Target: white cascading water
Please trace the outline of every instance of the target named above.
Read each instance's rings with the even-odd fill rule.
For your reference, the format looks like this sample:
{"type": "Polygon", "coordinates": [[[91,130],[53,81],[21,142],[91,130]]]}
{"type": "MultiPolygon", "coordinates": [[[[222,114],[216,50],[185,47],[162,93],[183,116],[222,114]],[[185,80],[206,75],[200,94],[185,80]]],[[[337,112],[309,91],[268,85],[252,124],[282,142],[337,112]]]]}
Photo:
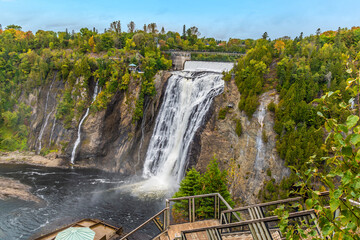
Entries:
{"type": "Polygon", "coordinates": [[[178,184],[184,176],[187,165],[188,150],[195,134],[199,127],[203,124],[204,118],[210,107],[214,97],[223,92],[224,86],[221,71],[228,71],[233,67],[233,63],[214,63],[189,61],[185,63],[185,71],[176,72],[169,78],[163,102],[157,117],[154,130],[148,148],[144,165],[143,173],[143,177],[147,178],[154,179],[154,184],[158,185],[162,183],[168,186],[172,184],[178,184]]]}
{"type": "Polygon", "coordinates": [[[54,110],[47,114],[47,110],[48,106],[49,96],[56,77],[56,73],[54,76],[54,78],[47,93],[46,102],[45,101],[44,117],[46,114],[45,120],[42,125],[40,131],[37,141],[37,144],[34,145],[38,145],[37,154],[39,154],[41,150],[42,146],[42,140],[43,134],[48,123],[49,118],[50,116],[54,111],[54,110]]]}
{"type": "MultiPolygon", "coordinates": [[[[89,113],[90,107],[88,107],[85,114],[82,118],[79,124],[77,133],[77,138],[74,145],[71,157],[71,164],[74,164],[76,152],[77,148],[81,141],[81,127],[82,125],[89,113]]],[[[95,86],[93,95],[91,104],[92,103],[94,102],[98,94],[98,82],[96,82],[96,86],[95,86]]]]}
{"type": "Polygon", "coordinates": [[[261,101],[257,114],[257,120],[260,126],[260,127],[258,130],[256,138],[256,147],[257,151],[256,156],[254,167],[256,170],[261,171],[263,168],[265,157],[265,151],[263,139],[264,120],[266,112],[266,108],[263,101],[261,101]]]}

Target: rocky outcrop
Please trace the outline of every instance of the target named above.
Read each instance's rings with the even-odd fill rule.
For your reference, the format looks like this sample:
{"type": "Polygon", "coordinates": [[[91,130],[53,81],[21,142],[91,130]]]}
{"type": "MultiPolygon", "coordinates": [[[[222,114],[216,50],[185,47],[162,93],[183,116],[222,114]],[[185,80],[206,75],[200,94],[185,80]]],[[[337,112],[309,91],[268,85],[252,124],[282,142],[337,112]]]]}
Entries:
{"type": "Polygon", "coordinates": [[[227,170],[229,174],[230,185],[230,190],[239,202],[252,203],[257,201],[257,196],[264,184],[264,180],[269,180],[267,174],[268,168],[273,178],[278,182],[285,176],[289,175],[289,171],[284,165],[284,161],[280,159],[275,149],[276,139],[276,134],[273,129],[274,121],[273,113],[267,110],[268,103],[273,102],[278,103],[278,96],[274,90],[265,93],[261,95],[259,100],[261,104],[250,120],[244,113],[238,110],[237,104],[240,100],[240,95],[233,80],[225,83],[224,93],[216,98],[212,107],[212,110],[207,118],[207,122],[197,134],[197,141],[194,141],[190,155],[191,163],[195,163],[196,168],[201,171],[205,171],[207,165],[214,156],[219,160],[221,168],[227,170]],[[224,120],[219,119],[219,110],[227,108],[228,112],[224,120]],[[237,121],[241,121],[242,133],[240,137],[236,133],[236,125],[237,121]]]}
{"type": "MultiPolygon", "coordinates": [[[[154,97],[145,98],[144,105],[144,118],[137,123],[133,123],[132,119],[136,102],[140,93],[140,80],[135,80],[130,82],[128,91],[117,92],[112,99],[105,110],[95,112],[90,110],[90,113],[83,123],[81,131],[81,142],[77,150],[75,164],[81,166],[88,166],[97,167],[105,170],[127,174],[132,174],[139,173],[142,168],[144,157],[152,132],[153,127],[157,112],[161,103],[162,97],[166,82],[170,75],[168,72],[161,72],[155,76],[155,85],[157,93],[154,97]]],[[[71,128],[65,128],[64,123],[60,120],[55,119],[56,108],[64,88],[64,83],[54,75],[53,80],[41,88],[38,89],[22,99],[32,107],[32,115],[30,121],[30,132],[28,144],[33,151],[38,152],[40,139],[42,152],[47,151],[51,149],[57,153],[57,157],[61,157],[66,162],[70,162],[71,153],[77,136],[77,128],[80,120],[73,119],[71,128]]],[[[95,83],[90,81],[90,91],[93,90],[95,83]]]]}
{"type": "MultiPolygon", "coordinates": [[[[288,175],[289,171],[277,154],[275,147],[276,135],[273,129],[274,121],[273,113],[266,109],[270,102],[278,103],[278,96],[274,90],[262,94],[259,99],[261,103],[251,120],[237,108],[237,104],[240,100],[240,95],[233,80],[225,83],[224,93],[216,97],[215,100],[205,118],[204,125],[198,130],[188,153],[190,167],[194,166],[201,171],[205,171],[207,165],[214,155],[218,158],[221,168],[229,171],[230,189],[239,202],[250,203],[256,202],[258,193],[263,186],[265,180],[270,180],[269,173],[278,183],[283,177],[288,175]],[[227,109],[226,119],[218,119],[220,109],[227,109]],[[240,137],[236,134],[236,126],[239,121],[242,127],[242,133],[240,137]]],[[[75,164],[79,166],[91,166],[114,172],[132,175],[141,175],[146,153],[166,87],[167,80],[172,73],[166,72],[160,72],[155,77],[156,96],[144,99],[144,112],[142,121],[133,124],[132,118],[136,102],[140,93],[140,82],[135,80],[131,81],[128,90],[119,92],[115,94],[105,110],[96,112],[92,110],[82,125],[81,142],[77,151],[75,164]]],[[[70,128],[66,128],[62,121],[55,119],[56,109],[65,87],[63,82],[54,74],[48,78],[48,84],[35,90],[26,97],[22,96],[21,100],[33,108],[30,124],[30,132],[28,144],[33,151],[38,151],[40,141],[43,150],[50,149],[55,150],[54,159],[61,157],[64,163],[69,163],[74,144],[77,137],[77,128],[80,120],[74,118],[70,128]]],[[[89,88],[91,93],[96,83],[91,79],[89,88]]],[[[85,94],[86,97],[93,94],[85,94]]]]}

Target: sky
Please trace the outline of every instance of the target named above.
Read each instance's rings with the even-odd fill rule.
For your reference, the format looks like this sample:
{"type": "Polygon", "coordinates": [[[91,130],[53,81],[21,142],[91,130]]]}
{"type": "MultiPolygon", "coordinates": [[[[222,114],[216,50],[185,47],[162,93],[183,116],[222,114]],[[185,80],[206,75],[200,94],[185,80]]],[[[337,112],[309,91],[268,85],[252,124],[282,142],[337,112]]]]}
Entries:
{"type": "Polygon", "coordinates": [[[302,32],[306,35],[314,34],[319,27],[322,31],[339,29],[337,27],[348,28],[360,25],[360,0],[354,0],[269,0],[181,0],[177,1],[167,0],[96,0],[56,0],[0,0],[0,23],[4,27],[11,24],[21,25],[24,31],[50,30],[55,31],[65,31],[65,29],[79,31],[81,27],[96,28],[100,32],[109,27],[112,22],[120,19],[123,31],[127,31],[127,25],[130,21],[134,21],[137,29],[142,29],[143,25],[156,22],[159,30],[164,27],[166,31],[176,31],[182,33],[183,25],[187,28],[194,26],[198,27],[201,37],[213,37],[217,39],[226,40],[230,38],[239,38],[243,39],[250,38],[256,39],[261,37],[263,33],[267,32],[270,38],[274,39],[285,36],[296,37],[302,32]]]}

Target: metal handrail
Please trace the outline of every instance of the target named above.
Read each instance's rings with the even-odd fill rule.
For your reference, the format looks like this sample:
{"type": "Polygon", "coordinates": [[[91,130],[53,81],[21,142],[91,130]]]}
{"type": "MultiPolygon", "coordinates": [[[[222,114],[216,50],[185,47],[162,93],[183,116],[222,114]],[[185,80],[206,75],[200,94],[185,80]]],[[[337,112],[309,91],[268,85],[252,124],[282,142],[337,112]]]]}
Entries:
{"type": "MultiPolygon", "coordinates": [[[[131,235],[146,225],[154,219],[163,213],[170,210],[167,207],[165,208],[156,214],[152,217],[150,218],[142,224],[133,230],[129,233],[122,237],[120,240],[124,240],[131,235]]],[[[166,225],[164,225],[164,230],[166,229],[166,225]]],[[[165,221],[164,224],[166,224],[165,221]]]]}
{"type": "MultiPolygon", "coordinates": [[[[167,230],[170,225],[170,202],[172,202],[182,200],[190,200],[194,201],[195,198],[216,197],[221,200],[221,202],[229,209],[227,210],[232,210],[232,208],[222,196],[218,193],[211,193],[209,194],[205,194],[189,196],[174,198],[166,199],[166,207],[158,213],[133,230],[129,233],[122,237],[120,240],[124,240],[152,221],[157,217],[163,213],[164,213],[164,226],[163,230],[161,234],[167,231],[167,230]]],[[[219,212],[217,215],[219,218],[220,216],[219,206],[215,205],[214,209],[216,213],[216,207],[219,212]]],[[[236,218],[240,221],[240,217],[233,213],[236,218]]],[[[214,201],[218,204],[219,204],[219,199],[218,202],[214,201]]]]}
{"type": "MultiPolygon", "coordinates": [[[[218,231],[222,229],[223,229],[246,226],[251,224],[264,223],[281,220],[278,216],[272,216],[268,217],[257,219],[243,221],[234,223],[224,224],[216,226],[202,228],[194,229],[183,231],[181,233],[182,239],[186,239],[186,234],[188,234],[198,232],[203,232],[208,230],[215,229],[218,231]]],[[[312,210],[306,210],[298,212],[290,213],[289,214],[288,218],[294,218],[306,216],[315,214],[315,210],[311,209],[312,210]]]]}
{"type": "MultiPolygon", "coordinates": [[[[222,202],[228,209],[230,212],[232,209],[232,208],[222,196],[218,193],[211,193],[209,194],[205,194],[189,196],[174,198],[166,199],[166,207],[169,207],[170,209],[170,202],[182,200],[188,200],[197,198],[212,197],[218,197],[222,202]]],[[[241,220],[238,215],[237,216],[234,212],[233,215],[239,220],[237,221],[241,221],[241,220]]],[[[170,221],[170,210],[168,213],[168,221],[170,221]]],[[[216,205],[214,209],[216,212],[216,205]]],[[[219,219],[220,218],[220,214],[218,214],[219,219]]]]}
{"type": "Polygon", "coordinates": [[[268,206],[280,204],[291,202],[297,201],[302,199],[302,197],[294,197],[296,198],[291,198],[280,200],[269,202],[257,204],[249,205],[243,207],[235,208],[231,210],[225,210],[221,212],[223,213],[227,213],[235,211],[240,211],[245,210],[249,208],[259,207],[263,207],[268,206]]]}

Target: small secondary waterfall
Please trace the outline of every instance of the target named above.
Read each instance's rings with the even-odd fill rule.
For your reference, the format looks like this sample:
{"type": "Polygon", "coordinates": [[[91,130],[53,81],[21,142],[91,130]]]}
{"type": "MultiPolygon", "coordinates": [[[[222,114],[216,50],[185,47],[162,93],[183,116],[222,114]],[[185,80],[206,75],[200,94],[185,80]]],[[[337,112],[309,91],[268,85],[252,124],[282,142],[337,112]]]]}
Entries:
{"type": "Polygon", "coordinates": [[[44,117],[46,114],[45,120],[42,125],[40,131],[37,141],[37,144],[34,145],[38,145],[37,154],[39,154],[41,150],[42,146],[42,140],[43,134],[48,123],[48,122],[50,115],[55,111],[53,110],[47,114],[47,110],[48,106],[49,96],[56,77],[56,73],[54,76],[54,78],[47,93],[46,102],[45,101],[44,117]]]}
{"type": "Polygon", "coordinates": [[[261,102],[261,103],[258,110],[257,117],[258,122],[260,126],[260,127],[258,130],[256,138],[256,147],[257,151],[254,168],[259,171],[263,169],[264,162],[265,158],[265,153],[263,137],[264,121],[265,116],[266,112],[266,108],[263,102],[261,102]]]}
{"type": "MultiPolygon", "coordinates": [[[[77,148],[81,141],[81,127],[82,125],[89,113],[90,107],[88,107],[85,114],[80,121],[78,128],[77,134],[77,138],[75,142],[71,157],[71,164],[74,164],[76,152],[77,148]]],[[[93,95],[91,104],[92,103],[94,102],[98,94],[98,82],[96,82],[96,86],[95,86],[93,95]]]]}
{"type": "Polygon", "coordinates": [[[171,178],[179,182],[184,175],[187,165],[187,156],[190,145],[197,130],[203,124],[204,118],[210,107],[214,97],[223,92],[224,87],[224,83],[221,72],[225,70],[229,70],[233,67],[232,63],[216,63],[217,68],[208,68],[207,64],[203,62],[198,63],[190,62],[186,62],[184,71],[176,72],[169,78],[162,105],[156,120],[155,127],[148,148],[144,165],[143,173],[143,177],[155,177],[166,181],[171,178]]]}

